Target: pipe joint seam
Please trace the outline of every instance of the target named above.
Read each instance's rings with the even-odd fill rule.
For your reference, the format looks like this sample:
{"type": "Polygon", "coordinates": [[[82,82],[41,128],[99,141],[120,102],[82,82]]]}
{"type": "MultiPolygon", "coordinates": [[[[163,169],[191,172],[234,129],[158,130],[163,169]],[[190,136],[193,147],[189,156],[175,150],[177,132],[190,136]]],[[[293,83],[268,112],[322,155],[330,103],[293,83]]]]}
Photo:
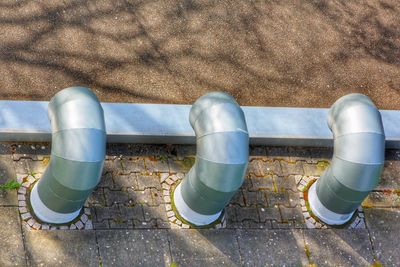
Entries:
{"type": "Polygon", "coordinates": [[[103,109],[95,94],[87,88],[81,87],[70,87],[59,92],[52,98],[49,104],[48,111],[52,129],[52,145],[50,162],[39,182],[35,185],[31,195],[31,204],[36,216],[44,222],[53,223],[65,223],[72,220],[79,212],[87,199],[100,180],[105,157],[106,141],[106,132],[103,109]]]}

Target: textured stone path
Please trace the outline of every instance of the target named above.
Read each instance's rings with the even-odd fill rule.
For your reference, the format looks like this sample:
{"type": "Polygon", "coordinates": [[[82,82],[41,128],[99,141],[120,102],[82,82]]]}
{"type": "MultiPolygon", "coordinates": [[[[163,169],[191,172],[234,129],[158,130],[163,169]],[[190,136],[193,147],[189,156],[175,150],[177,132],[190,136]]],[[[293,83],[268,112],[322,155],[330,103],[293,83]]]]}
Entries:
{"type": "MultiPolygon", "coordinates": [[[[308,182],[319,177],[329,165],[333,150],[320,148],[279,148],[251,147],[248,171],[244,185],[225,210],[223,221],[212,229],[195,229],[176,218],[170,206],[170,191],[184,176],[194,162],[195,146],[109,145],[102,180],[86,204],[90,212],[84,219],[87,229],[75,221],[74,227],[49,227],[30,223],[26,215],[30,208],[23,199],[25,190],[29,196],[28,184],[18,190],[0,190],[0,239],[3,245],[0,251],[0,265],[57,266],[122,266],[129,265],[152,266],[169,266],[174,263],[180,266],[226,266],[303,265],[316,264],[320,266],[339,265],[344,266],[357,265],[369,265],[376,262],[389,266],[400,265],[400,254],[397,247],[400,230],[398,223],[400,212],[400,151],[387,151],[385,167],[381,182],[376,190],[364,201],[359,213],[345,227],[333,228],[320,223],[307,216],[302,190],[308,182]]],[[[48,144],[4,144],[0,145],[0,183],[13,179],[26,183],[39,179],[48,164],[50,151],[48,144]]]]}

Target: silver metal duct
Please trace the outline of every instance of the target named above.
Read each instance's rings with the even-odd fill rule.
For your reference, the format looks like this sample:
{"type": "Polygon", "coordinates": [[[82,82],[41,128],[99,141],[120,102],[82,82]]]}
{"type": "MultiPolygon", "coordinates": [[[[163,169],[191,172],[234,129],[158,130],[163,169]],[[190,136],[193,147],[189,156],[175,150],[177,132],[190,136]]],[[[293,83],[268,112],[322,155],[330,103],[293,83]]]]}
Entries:
{"type": "Polygon", "coordinates": [[[106,135],[103,110],[95,94],[87,88],[81,87],[71,87],[58,92],[49,103],[48,112],[52,127],[52,146],[50,163],[42,177],[32,190],[30,198],[32,208],[36,216],[42,221],[56,224],[69,222],[79,215],[81,208],[92,191],[100,180],[105,157],[106,135]]]}
{"type": "Polygon", "coordinates": [[[249,155],[249,136],[243,111],[234,99],[228,94],[220,92],[213,92],[200,97],[192,106],[189,116],[190,123],[196,134],[197,153],[195,163],[182,182],[174,191],[174,204],[179,214],[190,223],[197,225],[207,225],[218,219],[223,209],[243,183],[249,155]]]}
{"type": "Polygon", "coordinates": [[[385,136],[380,113],[373,103],[367,96],[360,94],[351,94],[343,97],[336,101],[331,108],[328,114],[328,124],[334,135],[334,155],[330,166],[322,176],[313,184],[309,190],[309,201],[312,212],[325,223],[333,225],[338,225],[346,223],[352,216],[355,211],[371,190],[377,187],[384,164],[385,136]]]}

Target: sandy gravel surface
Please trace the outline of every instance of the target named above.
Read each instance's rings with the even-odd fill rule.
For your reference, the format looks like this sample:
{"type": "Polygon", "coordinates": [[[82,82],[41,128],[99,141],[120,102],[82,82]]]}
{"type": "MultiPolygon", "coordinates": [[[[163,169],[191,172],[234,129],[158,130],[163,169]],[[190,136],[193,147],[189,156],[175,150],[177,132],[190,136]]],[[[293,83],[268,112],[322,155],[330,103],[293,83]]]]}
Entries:
{"type": "Polygon", "coordinates": [[[47,100],[57,91],[72,85],[85,85],[95,90],[102,101],[113,101],[167,103],[190,103],[206,92],[213,90],[224,90],[234,95],[242,105],[328,107],[339,97],[350,92],[360,92],[369,95],[381,109],[400,109],[400,1],[395,1],[239,1],[177,1],[171,0],[149,1],[122,1],[110,0],[88,1],[49,1],[7,0],[0,3],[0,99],[18,99],[47,100]]]}

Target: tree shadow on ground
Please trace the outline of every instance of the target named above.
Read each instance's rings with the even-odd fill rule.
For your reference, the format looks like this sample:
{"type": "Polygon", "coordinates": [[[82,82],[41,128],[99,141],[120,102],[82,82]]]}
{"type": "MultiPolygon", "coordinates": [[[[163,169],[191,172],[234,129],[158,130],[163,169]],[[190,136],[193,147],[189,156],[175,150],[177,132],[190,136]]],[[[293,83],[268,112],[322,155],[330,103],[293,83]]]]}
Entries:
{"type": "Polygon", "coordinates": [[[144,1],[75,1],[37,2],[23,1],[1,3],[0,27],[3,36],[0,46],[0,82],[2,98],[47,99],[60,89],[76,84],[92,87],[101,99],[109,101],[189,103],[209,90],[223,90],[229,92],[243,104],[262,105],[317,106],[328,106],[341,95],[355,91],[369,94],[381,107],[396,108],[400,107],[399,92],[399,19],[397,15],[400,9],[398,3],[392,1],[345,3],[340,1],[300,3],[222,1],[218,2],[181,0],[159,1],[154,0],[144,1]],[[370,91],[379,88],[379,92],[370,91]]]}

